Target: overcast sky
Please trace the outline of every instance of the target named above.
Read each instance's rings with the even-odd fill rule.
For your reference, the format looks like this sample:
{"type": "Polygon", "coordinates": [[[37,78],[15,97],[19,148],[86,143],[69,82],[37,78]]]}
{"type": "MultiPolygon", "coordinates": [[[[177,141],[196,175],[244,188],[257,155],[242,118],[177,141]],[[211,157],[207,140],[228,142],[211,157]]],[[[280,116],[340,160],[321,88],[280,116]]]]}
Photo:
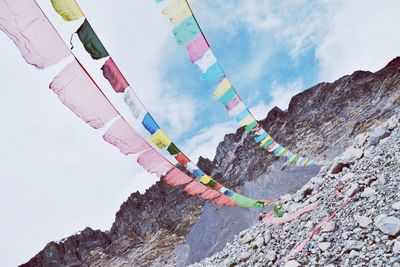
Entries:
{"type": "MultiPolygon", "coordinates": [[[[62,104],[47,86],[59,70],[60,65],[40,71],[25,63],[13,43],[0,31],[0,44],[2,89],[0,93],[0,117],[3,123],[0,144],[2,150],[0,184],[0,265],[8,267],[23,263],[43,248],[48,241],[61,239],[89,226],[95,229],[109,229],[121,204],[134,191],[144,192],[157,178],[142,172],[134,157],[126,157],[101,139],[101,132],[87,126],[62,104]]],[[[400,37],[398,33],[400,2],[396,0],[289,1],[233,0],[192,0],[193,9],[218,58],[241,96],[259,118],[265,117],[270,108],[277,105],[285,110],[291,96],[321,81],[331,81],[359,69],[376,71],[400,53],[400,37]]],[[[234,131],[236,126],[225,113],[222,106],[211,98],[213,88],[199,79],[197,69],[189,63],[184,48],[176,45],[170,32],[171,28],[167,19],[161,15],[157,6],[150,0],[88,1],[79,1],[97,34],[146,105],[167,132],[194,159],[201,155],[213,158],[217,144],[225,134],[234,131]]],[[[123,115],[130,119],[130,115],[120,99],[113,94],[97,71],[98,67],[75,44],[89,70],[123,115]]],[[[52,9],[48,0],[39,0],[40,4],[65,39],[79,26],[79,22],[73,23],[63,22],[52,9]]]]}

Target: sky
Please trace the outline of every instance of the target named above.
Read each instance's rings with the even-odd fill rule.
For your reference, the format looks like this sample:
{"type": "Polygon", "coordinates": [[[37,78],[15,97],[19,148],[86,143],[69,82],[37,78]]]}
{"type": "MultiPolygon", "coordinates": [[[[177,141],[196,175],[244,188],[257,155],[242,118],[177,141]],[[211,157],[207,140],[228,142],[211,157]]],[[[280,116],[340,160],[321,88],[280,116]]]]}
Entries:
{"type": "MultiPolygon", "coordinates": [[[[0,118],[3,123],[0,138],[1,157],[0,198],[0,265],[7,267],[26,262],[52,240],[59,240],[89,226],[95,229],[108,230],[114,220],[116,211],[133,191],[143,192],[158,179],[147,174],[136,164],[134,157],[126,157],[101,139],[101,133],[86,125],[61,103],[47,86],[62,67],[63,63],[41,71],[27,65],[12,42],[0,31],[0,45],[2,89],[0,93],[0,118]]],[[[322,81],[331,82],[358,69],[376,71],[400,54],[400,37],[398,33],[400,2],[396,0],[285,1],[271,0],[191,0],[192,8],[219,61],[240,95],[258,118],[264,118],[272,107],[277,106],[284,110],[293,95],[322,81]]],[[[148,109],[175,142],[195,160],[201,155],[213,159],[217,145],[225,134],[235,131],[236,125],[225,113],[224,108],[212,98],[213,88],[199,79],[199,72],[188,60],[185,49],[175,44],[168,19],[160,14],[159,9],[152,0],[89,1],[78,1],[101,40],[148,109]]],[[[93,63],[83,51],[75,37],[76,51],[105,94],[128,120],[132,121],[131,115],[121,99],[114,94],[98,72],[99,62],[93,63]]],[[[64,22],[52,9],[49,0],[37,1],[66,41],[81,22],[64,22]]],[[[136,129],[145,134],[139,125],[133,124],[136,129]]]]}

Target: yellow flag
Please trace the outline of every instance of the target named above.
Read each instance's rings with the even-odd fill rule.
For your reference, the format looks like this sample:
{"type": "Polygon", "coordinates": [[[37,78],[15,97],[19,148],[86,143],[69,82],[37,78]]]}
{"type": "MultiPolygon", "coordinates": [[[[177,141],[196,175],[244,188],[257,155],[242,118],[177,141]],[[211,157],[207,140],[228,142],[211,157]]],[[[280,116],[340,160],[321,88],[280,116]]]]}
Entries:
{"type": "Polygon", "coordinates": [[[171,142],[171,141],[161,129],[159,129],[152,135],[150,137],[151,142],[159,148],[162,149],[168,146],[171,142]]]}
{"type": "Polygon", "coordinates": [[[161,12],[165,15],[169,16],[172,24],[177,24],[187,17],[192,16],[192,13],[190,9],[185,0],[170,0],[162,10],[161,12]]]}
{"type": "Polygon", "coordinates": [[[200,178],[200,182],[203,184],[207,185],[211,180],[211,178],[207,175],[206,174],[204,175],[200,178]]]}
{"type": "Polygon", "coordinates": [[[227,78],[224,78],[220,83],[216,89],[214,93],[214,97],[217,98],[221,97],[226,91],[232,87],[231,83],[230,82],[227,78]]]}
{"type": "Polygon", "coordinates": [[[84,15],[78,4],[77,4],[75,0],[51,0],[53,7],[58,14],[62,16],[64,20],[69,21],[77,20],[78,19],[84,17],[84,15]]]}
{"type": "Polygon", "coordinates": [[[266,138],[261,141],[260,146],[261,147],[263,147],[264,144],[268,142],[268,141],[272,139],[272,138],[269,134],[266,138]]]}
{"type": "Polygon", "coordinates": [[[249,115],[244,118],[244,119],[240,121],[240,125],[241,127],[245,126],[255,120],[253,116],[250,114],[249,115]]]}

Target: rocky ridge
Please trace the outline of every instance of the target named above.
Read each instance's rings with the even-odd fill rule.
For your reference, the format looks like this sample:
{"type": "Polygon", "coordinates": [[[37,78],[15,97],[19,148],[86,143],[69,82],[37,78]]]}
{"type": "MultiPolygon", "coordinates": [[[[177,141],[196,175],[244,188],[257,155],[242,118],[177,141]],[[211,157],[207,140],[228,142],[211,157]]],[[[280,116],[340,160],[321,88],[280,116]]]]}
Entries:
{"type": "Polygon", "coordinates": [[[295,220],[284,224],[272,225],[262,222],[236,236],[233,242],[226,245],[223,250],[197,264],[191,265],[195,267],[210,266],[283,266],[287,267],[302,266],[400,266],[400,113],[372,131],[357,136],[353,145],[347,149],[340,157],[336,158],[334,166],[322,168],[319,174],[308,182],[293,195],[288,194],[282,197],[283,205],[286,215],[294,212],[316,201],[320,201],[319,206],[315,210],[305,214],[295,220]],[[337,209],[340,210],[333,219],[323,226],[320,232],[313,236],[300,253],[295,254],[293,258],[286,259],[292,249],[302,241],[306,239],[308,235],[316,226],[337,209]],[[347,207],[339,208],[342,204],[350,198],[353,193],[354,197],[347,207]]]}
{"type": "MultiPolygon", "coordinates": [[[[224,247],[225,243],[233,240],[234,235],[256,223],[259,211],[237,208],[217,207],[195,198],[184,195],[179,188],[172,188],[159,181],[147,190],[145,194],[133,193],[117,212],[115,222],[109,232],[95,231],[89,228],[75,235],[58,242],[51,242],[39,253],[23,266],[151,266],[186,265],[210,256],[224,247]],[[210,220],[215,225],[223,225],[223,231],[205,226],[210,220]]],[[[347,147],[355,136],[383,123],[387,119],[400,110],[400,58],[396,58],[381,70],[375,73],[359,71],[331,83],[321,83],[293,97],[286,112],[276,108],[269,112],[267,118],[260,123],[281,143],[305,156],[319,155],[320,159],[324,158],[331,159],[347,147]]],[[[274,156],[259,149],[252,136],[245,133],[241,128],[235,133],[227,135],[217,148],[216,157],[211,161],[200,157],[198,165],[214,178],[240,192],[256,198],[269,198],[296,192],[300,188],[312,177],[318,173],[318,168],[293,168],[274,158],[274,156]]]]}

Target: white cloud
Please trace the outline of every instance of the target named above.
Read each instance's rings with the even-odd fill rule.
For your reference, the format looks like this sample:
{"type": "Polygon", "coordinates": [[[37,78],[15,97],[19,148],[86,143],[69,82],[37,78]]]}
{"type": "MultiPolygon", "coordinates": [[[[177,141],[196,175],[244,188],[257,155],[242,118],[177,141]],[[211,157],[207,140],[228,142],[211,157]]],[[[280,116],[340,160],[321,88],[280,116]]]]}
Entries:
{"type": "Polygon", "coordinates": [[[249,109],[255,117],[259,120],[264,119],[267,115],[270,110],[276,106],[282,110],[286,110],[289,104],[292,97],[303,90],[303,80],[297,80],[293,82],[285,85],[278,84],[277,82],[273,82],[271,89],[267,91],[270,95],[271,99],[267,105],[262,99],[253,107],[249,109]]]}
{"type": "Polygon", "coordinates": [[[400,24],[400,16],[397,15],[400,8],[400,2],[395,0],[376,1],[370,0],[355,0],[351,1],[343,1],[330,24],[329,29],[325,34],[321,42],[317,47],[317,56],[321,64],[321,80],[325,80],[332,81],[344,75],[349,74],[358,69],[375,71],[381,68],[396,56],[400,55],[400,36],[397,32],[396,26],[400,24]]]}
{"type": "Polygon", "coordinates": [[[217,146],[223,139],[226,134],[231,133],[236,131],[237,127],[236,123],[234,121],[230,121],[225,123],[218,123],[211,126],[207,128],[201,130],[197,135],[186,141],[183,147],[185,152],[190,156],[190,158],[196,162],[199,157],[202,156],[208,158],[212,160],[215,155],[217,146]]]}

